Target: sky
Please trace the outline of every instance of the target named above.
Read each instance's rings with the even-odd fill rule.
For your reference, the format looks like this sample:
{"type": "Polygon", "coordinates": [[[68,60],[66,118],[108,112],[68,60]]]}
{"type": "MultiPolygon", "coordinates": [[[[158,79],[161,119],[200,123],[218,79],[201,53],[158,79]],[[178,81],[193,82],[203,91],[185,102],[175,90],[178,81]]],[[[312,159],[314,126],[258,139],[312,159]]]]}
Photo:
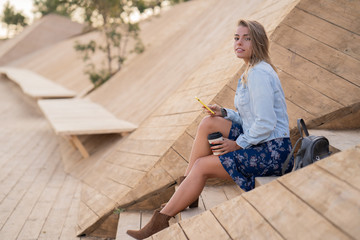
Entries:
{"type": "MultiPolygon", "coordinates": [[[[34,21],[33,6],[33,0],[0,0],[0,17],[2,17],[3,9],[5,4],[9,1],[11,6],[13,6],[15,10],[15,12],[20,12],[25,16],[26,16],[28,20],[28,24],[30,24],[34,21]]],[[[153,14],[153,12],[145,12],[140,18],[140,13],[136,13],[130,17],[130,21],[137,21],[140,19],[145,18],[153,14]]],[[[4,24],[0,21],[0,39],[2,38],[6,38],[7,34],[7,31],[4,24]]],[[[166,9],[166,6],[170,5],[169,4],[169,2],[165,1],[163,2],[163,6],[162,8],[166,9]]]]}
{"type": "MultiPolygon", "coordinates": [[[[32,14],[33,6],[33,0],[0,0],[0,14],[2,17],[3,8],[6,2],[9,1],[11,6],[13,6],[16,12],[20,12],[30,20],[30,24],[32,22],[33,18],[33,12],[32,14]]],[[[1,22],[0,27],[0,38],[2,38],[6,36],[6,30],[2,24],[1,22]]]]}

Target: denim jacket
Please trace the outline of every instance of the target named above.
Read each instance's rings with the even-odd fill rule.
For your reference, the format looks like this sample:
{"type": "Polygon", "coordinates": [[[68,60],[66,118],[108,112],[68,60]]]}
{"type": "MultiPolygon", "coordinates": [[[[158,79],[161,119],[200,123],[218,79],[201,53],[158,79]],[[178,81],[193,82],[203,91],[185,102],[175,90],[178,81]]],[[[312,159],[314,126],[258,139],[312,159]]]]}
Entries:
{"type": "Polygon", "coordinates": [[[278,138],[286,138],[290,137],[287,110],[284,93],[279,79],[277,74],[269,64],[263,61],[262,61],[249,70],[247,83],[243,84],[240,77],[237,88],[234,103],[237,111],[230,109],[226,109],[227,115],[225,118],[242,125],[243,131],[244,133],[239,136],[236,141],[240,147],[245,148],[278,138]]]}

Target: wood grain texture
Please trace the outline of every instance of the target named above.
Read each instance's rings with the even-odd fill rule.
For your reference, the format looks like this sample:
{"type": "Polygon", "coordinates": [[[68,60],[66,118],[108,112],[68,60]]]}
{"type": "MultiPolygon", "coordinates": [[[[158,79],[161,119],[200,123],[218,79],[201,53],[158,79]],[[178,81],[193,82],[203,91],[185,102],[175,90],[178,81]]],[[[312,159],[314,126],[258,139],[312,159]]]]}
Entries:
{"type": "Polygon", "coordinates": [[[25,94],[36,99],[49,98],[71,98],[77,95],[76,93],[42,76],[31,71],[24,69],[9,67],[1,67],[0,72],[4,74],[11,80],[18,84],[25,94]]]}
{"type": "MultiPolygon", "coordinates": [[[[359,235],[360,213],[360,191],[352,187],[323,169],[318,168],[314,165],[305,171],[297,171],[291,176],[279,179],[280,182],[302,199],[309,205],[315,209],[327,219],[350,236],[356,239],[359,235]]],[[[336,159],[336,156],[331,157],[336,159]]],[[[351,161],[348,162],[355,162],[355,160],[351,161]]]]}
{"type": "Polygon", "coordinates": [[[257,211],[261,213],[264,218],[286,239],[325,239],[350,239],[343,231],[336,228],[326,219],[314,209],[308,205],[283,186],[278,181],[274,181],[270,183],[258,188],[257,189],[242,195],[257,211]],[[317,228],[313,228],[315,224],[317,228]]]}

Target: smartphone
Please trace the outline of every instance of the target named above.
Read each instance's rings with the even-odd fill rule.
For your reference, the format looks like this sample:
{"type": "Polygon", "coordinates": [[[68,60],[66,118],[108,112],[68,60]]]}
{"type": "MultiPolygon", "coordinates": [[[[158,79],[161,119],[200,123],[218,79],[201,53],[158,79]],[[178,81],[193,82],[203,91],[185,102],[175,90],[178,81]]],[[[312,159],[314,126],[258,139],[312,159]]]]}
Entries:
{"type": "Polygon", "coordinates": [[[203,106],[213,114],[216,114],[205,104],[197,97],[194,98],[199,101],[203,106]]]}

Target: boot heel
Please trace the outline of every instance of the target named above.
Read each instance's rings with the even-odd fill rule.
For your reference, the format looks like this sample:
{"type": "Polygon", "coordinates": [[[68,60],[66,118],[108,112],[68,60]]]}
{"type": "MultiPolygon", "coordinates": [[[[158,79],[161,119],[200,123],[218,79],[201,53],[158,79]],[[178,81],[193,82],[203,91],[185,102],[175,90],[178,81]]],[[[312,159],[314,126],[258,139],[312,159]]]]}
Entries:
{"type": "Polygon", "coordinates": [[[197,198],[193,203],[189,205],[189,208],[197,208],[198,206],[199,198],[197,198]]]}

